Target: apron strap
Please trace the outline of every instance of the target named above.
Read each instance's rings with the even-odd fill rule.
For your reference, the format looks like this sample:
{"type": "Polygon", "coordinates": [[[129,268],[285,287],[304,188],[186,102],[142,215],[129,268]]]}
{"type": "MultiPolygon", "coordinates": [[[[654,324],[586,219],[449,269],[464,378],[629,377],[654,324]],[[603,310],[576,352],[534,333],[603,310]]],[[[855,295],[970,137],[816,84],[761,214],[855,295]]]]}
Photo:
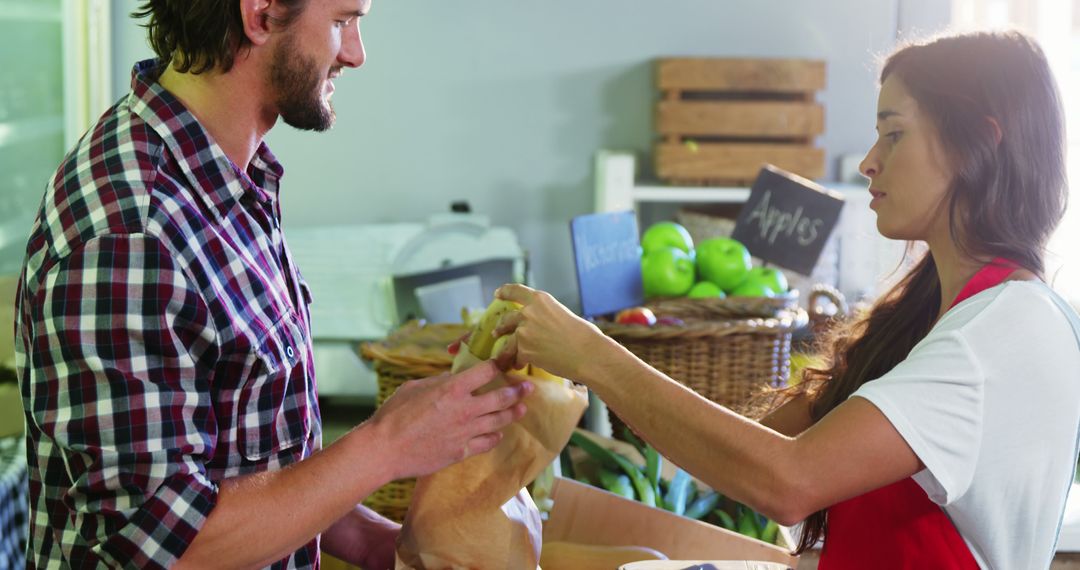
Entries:
{"type": "Polygon", "coordinates": [[[995,286],[1003,282],[1012,273],[1022,266],[1002,257],[997,257],[985,265],[967,282],[951,305],[950,308],[984,290],[995,286]]]}

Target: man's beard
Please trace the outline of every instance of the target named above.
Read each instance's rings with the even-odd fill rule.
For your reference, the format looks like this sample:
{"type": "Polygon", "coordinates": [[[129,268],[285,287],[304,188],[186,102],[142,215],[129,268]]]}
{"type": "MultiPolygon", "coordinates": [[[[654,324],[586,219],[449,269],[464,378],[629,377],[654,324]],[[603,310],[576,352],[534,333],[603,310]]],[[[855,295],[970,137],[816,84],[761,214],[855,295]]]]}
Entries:
{"type": "Polygon", "coordinates": [[[300,53],[299,47],[291,36],[282,40],[274,54],[269,71],[271,84],[277,93],[277,103],[279,114],[285,123],[295,128],[303,130],[325,131],[331,127],[335,120],[335,114],[331,104],[324,104],[322,93],[322,81],[326,78],[319,75],[320,66],[311,58],[306,57],[300,53]]]}

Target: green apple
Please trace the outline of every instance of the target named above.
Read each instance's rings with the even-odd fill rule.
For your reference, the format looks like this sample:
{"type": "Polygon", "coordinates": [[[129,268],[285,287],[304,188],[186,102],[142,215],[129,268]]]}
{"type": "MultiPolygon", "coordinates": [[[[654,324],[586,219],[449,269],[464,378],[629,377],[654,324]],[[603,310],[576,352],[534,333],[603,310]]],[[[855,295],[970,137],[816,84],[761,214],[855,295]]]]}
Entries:
{"type": "Polygon", "coordinates": [[[693,286],[687,294],[687,297],[694,298],[704,298],[725,297],[724,291],[715,284],[710,281],[700,281],[693,286]]]}
{"type": "Polygon", "coordinates": [[[777,293],[767,285],[761,282],[745,281],[729,292],[731,297],[774,297],[777,293]]]}
{"type": "Polygon", "coordinates": [[[720,288],[729,293],[744,280],[751,270],[751,257],[746,247],[741,243],[733,239],[720,237],[707,239],[698,244],[696,251],[696,261],[698,272],[702,279],[712,282],[720,288]]]}
{"type": "Polygon", "coordinates": [[[684,296],[695,283],[695,265],[693,259],[686,253],[675,247],[664,247],[647,253],[641,258],[642,279],[645,298],[661,296],[668,297],[684,296]]]}
{"type": "Polygon", "coordinates": [[[641,246],[645,254],[667,247],[675,247],[692,256],[694,246],[692,238],[687,230],[681,225],[674,222],[660,222],[650,226],[641,237],[641,246]]]}
{"type": "Polygon", "coordinates": [[[788,291],[788,283],[786,277],[783,272],[778,269],[769,267],[752,267],[744,282],[759,283],[769,288],[776,294],[782,294],[788,291]]]}

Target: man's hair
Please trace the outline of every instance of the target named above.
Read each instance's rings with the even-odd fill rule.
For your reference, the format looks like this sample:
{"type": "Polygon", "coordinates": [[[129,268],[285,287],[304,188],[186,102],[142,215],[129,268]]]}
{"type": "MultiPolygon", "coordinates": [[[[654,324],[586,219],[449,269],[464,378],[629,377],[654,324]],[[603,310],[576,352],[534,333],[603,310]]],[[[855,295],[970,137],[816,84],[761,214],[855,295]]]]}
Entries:
{"type": "MultiPolygon", "coordinates": [[[[170,64],[181,72],[201,73],[212,70],[229,71],[233,66],[236,54],[252,45],[245,34],[238,0],[144,0],[141,6],[130,15],[134,18],[150,18],[143,25],[148,31],[148,42],[163,64],[170,64]]],[[[275,0],[284,8],[284,16],[272,19],[272,23],[286,28],[303,10],[309,0],[275,0]]]]}

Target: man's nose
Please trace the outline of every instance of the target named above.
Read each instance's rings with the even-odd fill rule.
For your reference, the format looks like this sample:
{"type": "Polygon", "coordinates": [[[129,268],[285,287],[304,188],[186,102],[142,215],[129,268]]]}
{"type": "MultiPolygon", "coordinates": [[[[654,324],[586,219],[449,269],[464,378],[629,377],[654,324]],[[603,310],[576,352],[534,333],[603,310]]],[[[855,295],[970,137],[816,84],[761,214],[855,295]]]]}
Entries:
{"type": "Polygon", "coordinates": [[[362,38],[359,29],[359,18],[357,18],[357,22],[350,28],[344,37],[338,59],[343,65],[354,68],[359,67],[363,64],[366,58],[366,54],[362,38]]]}

